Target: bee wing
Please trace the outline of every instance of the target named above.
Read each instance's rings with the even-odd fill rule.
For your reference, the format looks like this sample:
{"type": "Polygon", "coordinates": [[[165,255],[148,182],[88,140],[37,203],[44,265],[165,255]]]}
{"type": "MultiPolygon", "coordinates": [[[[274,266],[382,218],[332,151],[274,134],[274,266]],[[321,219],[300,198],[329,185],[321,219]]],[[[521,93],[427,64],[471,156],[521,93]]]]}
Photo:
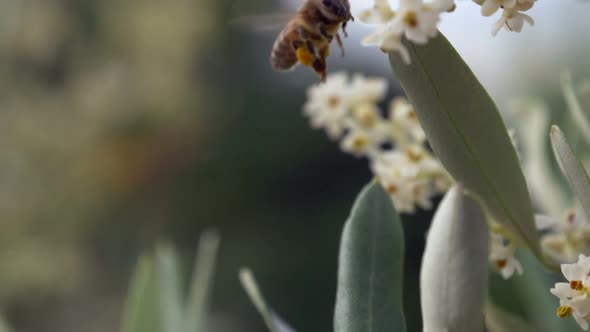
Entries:
{"type": "Polygon", "coordinates": [[[280,30],[295,16],[295,12],[278,12],[274,13],[263,14],[242,16],[230,20],[229,24],[239,27],[244,28],[248,30],[257,32],[276,31],[280,30]]]}

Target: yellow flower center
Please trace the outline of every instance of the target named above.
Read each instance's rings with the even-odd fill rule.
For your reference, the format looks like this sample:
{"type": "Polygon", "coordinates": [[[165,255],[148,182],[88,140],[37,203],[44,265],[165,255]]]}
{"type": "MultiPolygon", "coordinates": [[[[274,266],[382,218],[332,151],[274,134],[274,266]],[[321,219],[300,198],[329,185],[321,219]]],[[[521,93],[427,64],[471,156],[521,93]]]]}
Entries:
{"type": "Polygon", "coordinates": [[[330,96],[328,99],[328,104],[329,108],[337,108],[341,103],[341,99],[338,97],[340,96],[330,96]]]}
{"type": "Polygon", "coordinates": [[[396,193],[398,191],[398,187],[396,185],[392,184],[390,185],[388,185],[386,189],[388,193],[392,195],[396,193]]]}
{"type": "Polygon", "coordinates": [[[561,318],[568,318],[573,312],[573,308],[569,306],[560,306],[557,310],[557,316],[561,318]]]}
{"type": "Polygon", "coordinates": [[[585,288],[582,281],[578,280],[574,280],[570,282],[570,288],[574,290],[581,291],[585,289],[585,288]]]}
{"type": "Polygon", "coordinates": [[[375,113],[372,105],[368,104],[362,104],[355,109],[355,115],[361,125],[365,128],[370,128],[374,127],[377,121],[376,113],[375,113]]]}
{"type": "Polygon", "coordinates": [[[412,28],[414,28],[418,26],[418,20],[416,12],[410,11],[404,16],[403,20],[406,25],[412,28]]]}
{"type": "Polygon", "coordinates": [[[502,269],[507,266],[507,260],[505,259],[495,260],[496,266],[500,269],[502,269]]]}
{"type": "Polygon", "coordinates": [[[406,149],[405,153],[409,160],[413,162],[418,162],[422,160],[424,156],[421,152],[422,151],[417,151],[410,149],[406,149]]]}
{"type": "Polygon", "coordinates": [[[368,142],[365,138],[361,137],[357,137],[353,139],[352,144],[353,150],[357,151],[361,151],[367,146],[368,142]]]}

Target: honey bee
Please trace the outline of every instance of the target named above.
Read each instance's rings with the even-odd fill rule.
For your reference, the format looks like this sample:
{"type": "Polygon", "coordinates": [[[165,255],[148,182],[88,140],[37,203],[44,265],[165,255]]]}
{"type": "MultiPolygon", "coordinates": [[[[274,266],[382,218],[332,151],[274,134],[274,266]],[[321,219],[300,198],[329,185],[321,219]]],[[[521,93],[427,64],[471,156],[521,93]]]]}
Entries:
{"type": "Polygon", "coordinates": [[[330,44],[335,38],[343,56],[344,48],[339,32],[340,28],[347,38],[346,27],[347,23],[354,20],[350,12],[350,5],[348,0],[306,0],[305,2],[276,38],[270,57],[271,66],[276,71],[285,71],[290,70],[298,63],[311,67],[320,77],[320,82],[325,81],[327,75],[326,60],[330,52],[330,44]]]}

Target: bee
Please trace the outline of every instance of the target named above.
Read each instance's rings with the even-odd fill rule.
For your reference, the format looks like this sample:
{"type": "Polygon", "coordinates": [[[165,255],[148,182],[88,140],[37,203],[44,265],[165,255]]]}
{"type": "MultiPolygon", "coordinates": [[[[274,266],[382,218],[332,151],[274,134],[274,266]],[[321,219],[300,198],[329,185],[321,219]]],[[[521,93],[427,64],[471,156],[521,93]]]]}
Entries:
{"type": "Polygon", "coordinates": [[[339,32],[340,28],[346,38],[346,24],[354,19],[350,12],[350,5],[348,0],[306,0],[299,10],[279,34],[274,43],[270,58],[271,67],[276,71],[284,71],[291,70],[298,63],[311,67],[320,77],[320,82],[326,81],[327,72],[326,60],[329,55],[331,41],[335,38],[344,57],[344,47],[339,32]]]}

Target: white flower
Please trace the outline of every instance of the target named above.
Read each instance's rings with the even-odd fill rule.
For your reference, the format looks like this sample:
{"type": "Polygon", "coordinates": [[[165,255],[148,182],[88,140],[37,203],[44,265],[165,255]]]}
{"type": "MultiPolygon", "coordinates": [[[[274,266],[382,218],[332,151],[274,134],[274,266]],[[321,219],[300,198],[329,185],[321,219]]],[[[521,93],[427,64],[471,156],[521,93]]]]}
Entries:
{"type": "Polygon", "coordinates": [[[358,157],[367,156],[372,157],[378,154],[381,146],[385,140],[385,136],[379,131],[372,128],[364,128],[354,124],[350,124],[349,127],[348,132],[341,141],[341,147],[343,151],[350,153],[358,157]]]}
{"type": "Polygon", "coordinates": [[[525,22],[533,26],[535,21],[529,16],[521,12],[531,9],[532,8],[536,0],[472,0],[481,6],[481,12],[483,16],[489,16],[494,14],[500,9],[502,9],[502,14],[499,20],[495,22],[492,28],[492,34],[494,37],[503,26],[507,31],[521,32],[525,22]]]}
{"type": "Polygon", "coordinates": [[[590,318],[590,302],[585,298],[576,298],[569,300],[564,300],[560,299],[560,306],[557,310],[557,316],[565,319],[571,315],[583,330],[587,331],[589,327],[588,325],[588,321],[590,318]]]}
{"type": "Polygon", "coordinates": [[[590,254],[590,226],[584,213],[581,209],[572,210],[567,212],[562,220],[556,220],[550,217],[538,215],[535,218],[537,229],[549,232],[541,236],[541,247],[553,258],[562,262],[574,262],[580,253],[590,254]]]}
{"type": "Polygon", "coordinates": [[[440,178],[447,178],[448,176],[438,161],[421,145],[408,146],[403,149],[395,149],[378,155],[372,162],[372,170],[382,185],[391,196],[395,206],[399,212],[413,213],[417,206],[428,209],[432,207],[431,198],[449,188],[439,188],[436,180],[440,178]]]}
{"type": "Polygon", "coordinates": [[[386,26],[378,26],[375,31],[364,38],[360,43],[364,46],[378,46],[384,52],[398,52],[406,64],[409,64],[411,61],[409,53],[406,47],[402,44],[401,39],[401,35],[393,32],[386,26]]]}
{"type": "MultiPolygon", "coordinates": [[[[328,76],[325,83],[310,87],[308,91],[308,99],[304,106],[304,112],[310,119],[312,127],[317,129],[324,128],[331,139],[340,139],[346,132],[351,130],[351,124],[355,123],[353,118],[355,109],[371,109],[371,114],[366,113],[362,115],[362,121],[372,121],[376,129],[383,120],[376,106],[377,102],[384,98],[389,85],[385,79],[377,78],[368,78],[361,75],[354,75],[351,80],[346,73],[336,73],[328,76]]],[[[364,129],[370,129],[366,125],[364,129]]]]}
{"type": "Polygon", "coordinates": [[[348,76],[343,73],[330,74],[325,83],[313,86],[308,91],[308,100],[304,106],[304,112],[310,119],[313,128],[325,128],[329,136],[334,139],[340,137],[344,132],[344,124],[347,111],[350,106],[348,88],[348,76]]]}
{"type": "Polygon", "coordinates": [[[485,16],[489,16],[493,14],[501,8],[508,8],[512,9],[512,8],[516,7],[517,1],[515,0],[486,0],[480,5],[482,6],[481,11],[482,15],[485,16]]]}
{"type": "Polygon", "coordinates": [[[395,34],[404,35],[410,40],[420,44],[425,44],[429,38],[436,36],[437,32],[437,24],[441,13],[451,9],[453,1],[437,1],[430,3],[425,3],[421,0],[402,0],[398,11],[391,23],[391,29],[395,34]]]}
{"type": "Polygon", "coordinates": [[[507,244],[505,239],[500,234],[490,233],[490,260],[495,266],[497,268],[504,279],[508,279],[515,273],[522,276],[523,270],[521,263],[514,257],[514,246],[511,244],[507,244]]]}
{"type": "Polygon", "coordinates": [[[354,74],[349,84],[349,97],[352,104],[358,105],[362,103],[376,103],[382,100],[388,92],[388,81],[382,78],[372,77],[367,77],[361,74],[354,74]]]}
{"type": "Polygon", "coordinates": [[[399,97],[394,99],[390,104],[389,113],[389,117],[393,126],[392,133],[398,143],[404,145],[408,142],[423,143],[426,141],[426,136],[420,124],[416,113],[412,105],[404,98],[399,97]]]}
{"type": "Polygon", "coordinates": [[[374,0],[374,4],[373,8],[367,9],[362,11],[357,17],[360,21],[369,24],[387,24],[395,15],[395,11],[391,7],[388,0],[374,0]]]}
{"type": "Polygon", "coordinates": [[[566,318],[572,315],[576,321],[584,330],[588,330],[588,321],[590,318],[590,299],[588,296],[590,281],[590,258],[580,254],[577,262],[572,264],[562,264],[561,269],[568,282],[567,283],[561,282],[555,284],[555,287],[550,289],[551,293],[560,299],[560,306],[557,310],[557,315],[561,318],[566,318]]]}
{"type": "Polygon", "coordinates": [[[368,46],[379,46],[383,51],[390,52],[399,52],[404,62],[409,63],[410,59],[408,51],[401,41],[403,35],[409,40],[419,44],[425,44],[429,39],[437,35],[437,24],[441,13],[451,10],[454,6],[454,0],[437,0],[426,3],[422,0],[401,0],[399,9],[395,12],[385,0],[375,0],[373,8],[363,11],[359,16],[360,20],[366,23],[376,25],[376,29],[374,32],[363,39],[362,44],[368,46]]]}
{"type": "Polygon", "coordinates": [[[501,18],[493,25],[492,30],[492,35],[495,36],[502,27],[506,30],[511,31],[517,32],[521,32],[525,22],[532,26],[534,25],[534,21],[531,17],[516,10],[512,9],[504,9],[501,18]]]}

